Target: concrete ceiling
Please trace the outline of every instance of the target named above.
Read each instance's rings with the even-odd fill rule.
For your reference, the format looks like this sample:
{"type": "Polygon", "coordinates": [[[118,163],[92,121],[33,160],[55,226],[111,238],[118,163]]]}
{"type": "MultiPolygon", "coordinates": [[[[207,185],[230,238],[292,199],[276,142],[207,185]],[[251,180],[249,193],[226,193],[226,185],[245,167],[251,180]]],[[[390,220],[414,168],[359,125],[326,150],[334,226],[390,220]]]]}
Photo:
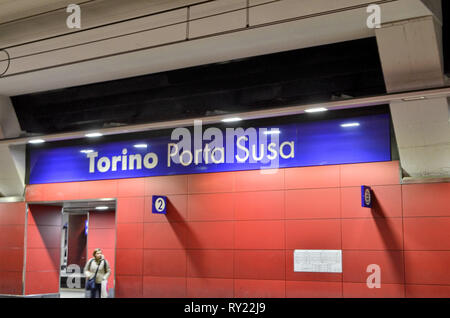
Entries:
{"type": "Polygon", "coordinates": [[[70,4],[80,4],[93,1],[91,0],[80,1],[72,0],[4,0],[0,0],[0,24],[13,21],[24,19],[57,10],[60,10],[66,7],[70,4]]]}
{"type": "MultiPolygon", "coordinates": [[[[0,25],[0,47],[6,48],[11,58],[8,71],[0,80],[0,94],[9,96],[74,86],[170,70],[216,62],[375,36],[375,31],[366,26],[367,15],[366,6],[374,1],[362,0],[330,1],[326,0],[303,1],[291,0],[272,1],[250,0],[250,7],[247,12],[247,0],[220,0],[204,4],[182,7],[187,4],[195,4],[200,0],[182,1],[147,1],[139,0],[131,2],[112,0],[82,3],[82,31],[72,31],[65,26],[66,10],[58,10],[30,18],[0,25]]],[[[383,11],[382,22],[394,21],[431,14],[429,9],[421,0],[381,0],[383,11]]],[[[0,63],[0,70],[6,68],[7,62],[4,58],[0,63]]]]}

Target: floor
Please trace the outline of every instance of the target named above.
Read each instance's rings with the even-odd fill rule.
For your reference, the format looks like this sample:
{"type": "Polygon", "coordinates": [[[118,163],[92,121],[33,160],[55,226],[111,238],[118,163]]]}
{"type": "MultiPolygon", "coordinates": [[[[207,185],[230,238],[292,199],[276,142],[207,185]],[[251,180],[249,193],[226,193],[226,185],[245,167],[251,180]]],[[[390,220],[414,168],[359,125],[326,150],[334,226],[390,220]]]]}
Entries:
{"type": "Polygon", "coordinates": [[[60,298],[85,298],[85,290],[83,289],[75,289],[61,288],[60,291],[60,298]]]}

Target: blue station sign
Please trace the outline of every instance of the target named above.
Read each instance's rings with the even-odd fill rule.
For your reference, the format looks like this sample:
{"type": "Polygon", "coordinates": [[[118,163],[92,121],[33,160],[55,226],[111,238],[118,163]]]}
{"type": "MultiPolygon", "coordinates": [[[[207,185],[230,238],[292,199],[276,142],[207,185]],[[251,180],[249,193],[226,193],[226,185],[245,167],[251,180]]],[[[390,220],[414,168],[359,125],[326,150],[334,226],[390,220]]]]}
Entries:
{"type": "Polygon", "coordinates": [[[153,197],[152,195],[152,213],[157,214],[167,214],[167,197],[165,196],[158,196],[154,195],[153,197]]]}
{"type": "Polygon", "coordinates": [[[171,135],[154,138],[100,143],[95,145],[59,146],[41,148],[31,146],[29,150],[29,184],[35,184],[129,178],[169,175],[296,167],[387,161],[391,160],[390,141],[390,118],[388,114],[383,114],[341,119],[337,119],[255,128],[241,128],[237,127],[222,129],[211,127],[204,129],[196,125],[193,129],[175,128],[171,135]]]}

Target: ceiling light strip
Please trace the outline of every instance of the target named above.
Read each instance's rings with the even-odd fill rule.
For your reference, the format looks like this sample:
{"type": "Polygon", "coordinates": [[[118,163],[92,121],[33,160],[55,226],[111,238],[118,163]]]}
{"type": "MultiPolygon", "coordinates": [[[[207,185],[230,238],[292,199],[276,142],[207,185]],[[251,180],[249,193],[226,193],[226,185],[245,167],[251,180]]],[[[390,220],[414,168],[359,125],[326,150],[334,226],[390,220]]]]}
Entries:
{"type": "MultiPolygon", "coordinates": [[[[325,103],[292,106],[230,114],[198,118],[184,119],[152,123],[98,129],[97,131],[103,135],[110,135],[134,133],[138,132],[154,130],[168,129],[180,127],[188,127],[193,125],[194,120],[202,120],[204,125],[222,123],[223,120],[232,117],[238,117],[244,120],[251,120],[276,117],[289,116],[303,114],[308,109],[322,107],[332,110],[366,107],[388,104],[392,102],[404,102],[405,99],[424,97],[428,99],[437,98],[441,98],[450,96],[450,86],[445,88],[433,89],[402,93],[389,94],[370,97],[350,99],[325,103]]],[[[75,132],[61,133],[38,136],[22,138],[13,138],[0,140],[0,145],[16,145],[25,144],[38,137],[44,139],[48,142],[84,138],[89,131],[79,131],[75,132]]]]}

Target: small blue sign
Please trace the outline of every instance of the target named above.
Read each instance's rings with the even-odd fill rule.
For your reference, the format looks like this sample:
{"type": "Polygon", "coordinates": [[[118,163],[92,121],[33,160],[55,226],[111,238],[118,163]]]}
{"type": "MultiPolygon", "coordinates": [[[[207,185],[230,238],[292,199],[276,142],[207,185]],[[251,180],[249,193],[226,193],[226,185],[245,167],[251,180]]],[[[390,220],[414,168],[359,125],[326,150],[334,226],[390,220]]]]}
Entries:
{"type": "Polygon", "coordinates": [[[260,127],[215,129],[213,136],[211,130],[202,128],[187,135],[186,140],[194,147],[187,150],[182,149],[178,145],[184,137],[174,137],[168,134],[156,137],[123,141],[112,141],[104,143],[84,145],[60,146],[51,144],[44,147],[30,147],[28,164],[29,184],[37,184],[147,177],[171,175],[254,170],[374,162],[391,160],[390,118],[388,114],[375,115],[318,121],[294,123],[265,127],[260,127]],[[214,145],[211,140],[215,133],[214,145]]]}
{"type": "Polygon", "coordinates": [[[159,214],[167,214],[167,197],[165,196],[152,196],[152,213],[159,214]]]}
{"type": "Polygon", "coordinates": [[[370,187],[368,186],[361,186],[361,201],[362,207],[368,208],[372,208],[372,202],[373,200],[372,195],[372,191],[370,187]]]}

